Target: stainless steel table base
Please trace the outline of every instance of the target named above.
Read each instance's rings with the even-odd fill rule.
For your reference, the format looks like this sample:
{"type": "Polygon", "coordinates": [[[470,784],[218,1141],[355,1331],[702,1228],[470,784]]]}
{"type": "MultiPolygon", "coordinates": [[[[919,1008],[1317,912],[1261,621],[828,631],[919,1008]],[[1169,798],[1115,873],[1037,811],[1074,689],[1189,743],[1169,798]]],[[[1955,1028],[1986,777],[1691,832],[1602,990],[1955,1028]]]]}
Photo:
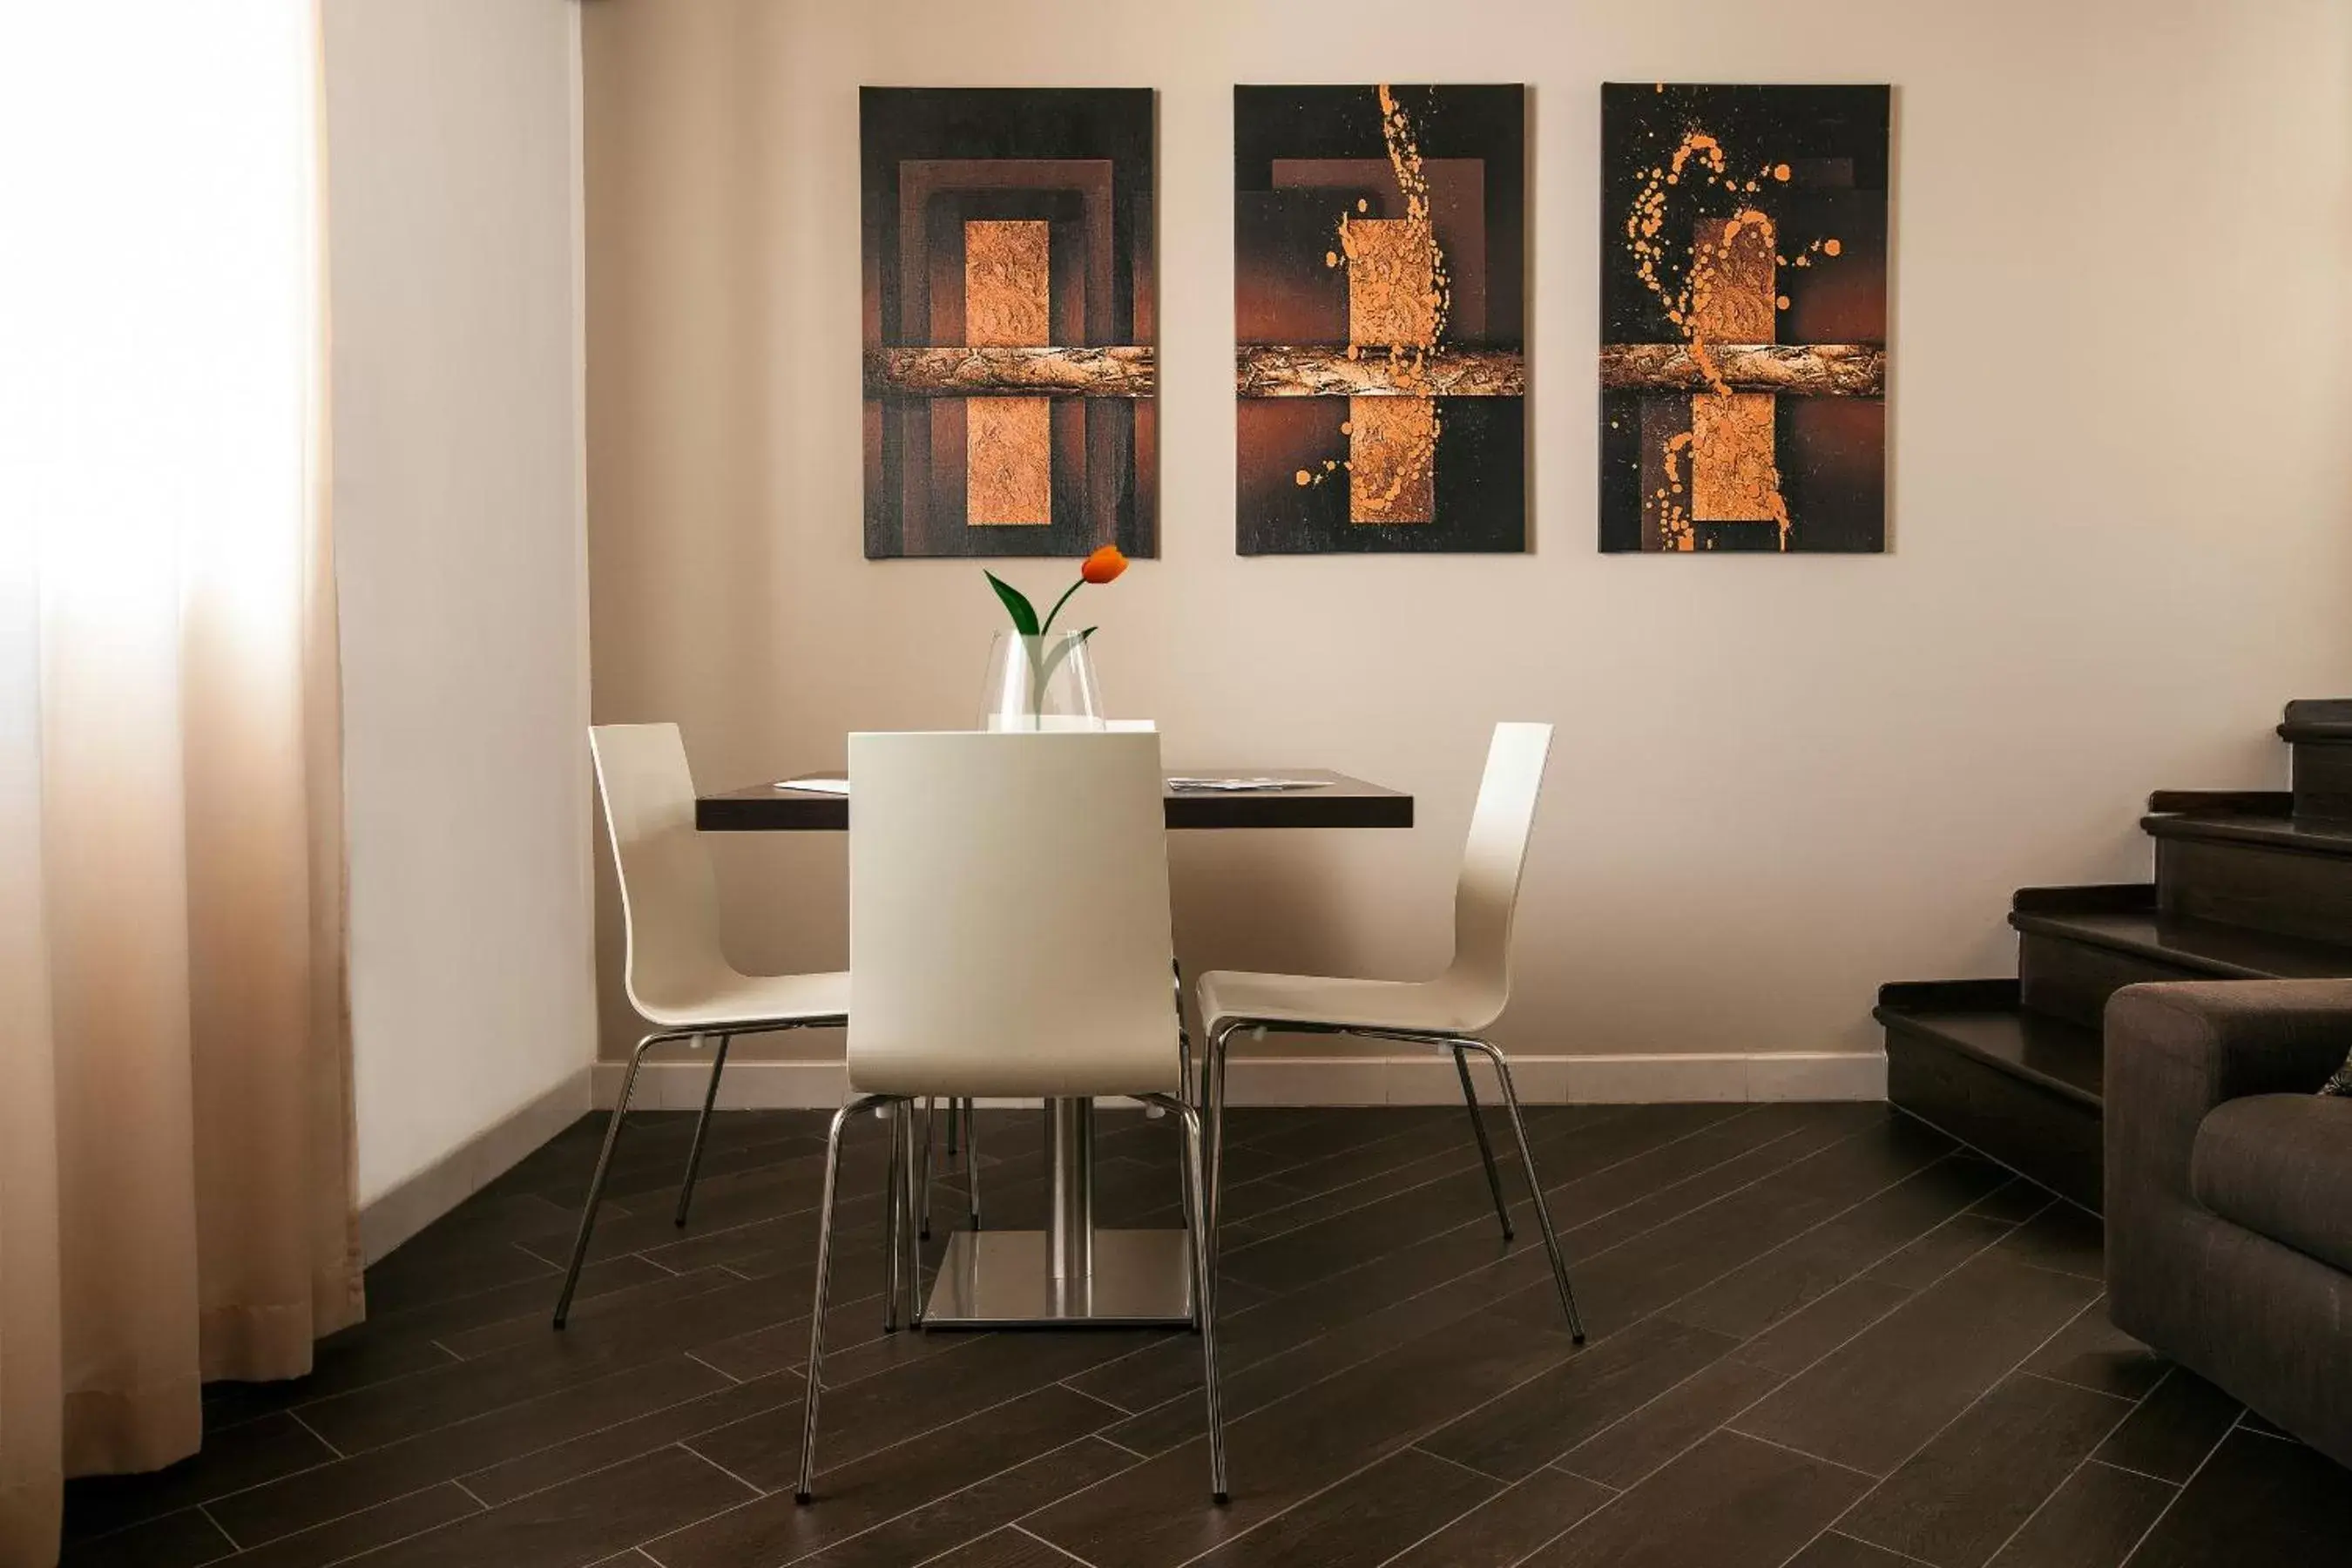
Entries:
{"type": "Polygon", "coordinates": [[[1050,1229],[1028,1231],[959,1231],[951,1237],[929,1298],[924,1328],[952,1328],[1191,1326],[1193,1317],[1190,1243],[1185,1230],[1097,1230],[1093,1224],[1093,1101],[1079,1097],[1045,1101],[1050,1229]]]}
{"type": "Polygon", "coordinates": [[[997,1329],[1024,1327],[1190,1327],[1193,1319],[1187,1236],[1183,1230],[1094,1230],[1091,1234],[1092,1272],[1056,1279],[1052,1268],[1053,1244],[1048,1231],[956,1231],[935,1279],[922,1327],[929,1329],[997,1329]]]}

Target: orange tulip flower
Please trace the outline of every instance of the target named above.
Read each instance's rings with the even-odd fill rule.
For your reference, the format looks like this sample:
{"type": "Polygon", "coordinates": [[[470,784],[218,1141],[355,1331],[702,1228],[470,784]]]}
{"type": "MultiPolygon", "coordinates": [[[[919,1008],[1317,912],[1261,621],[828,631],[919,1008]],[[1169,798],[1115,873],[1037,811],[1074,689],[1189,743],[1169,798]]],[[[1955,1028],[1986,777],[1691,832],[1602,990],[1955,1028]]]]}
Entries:
{"type": "MultiPolygon", "coordinates": [[[[1023,636],[1035,637],[1050,632],[1057,616],[1080,586],[1111,583],[1127,570],[1130,562],[1116,545],[1105,545],[1092,552],[1082,563],[1079,577],[1055,604],[1041,622],[1027,597],[992,573],[983,574],[1013,620],[1014,629],[1023,636]]],[[[1091,635],[1091,626],[1081,637],[1091,635]]]]}

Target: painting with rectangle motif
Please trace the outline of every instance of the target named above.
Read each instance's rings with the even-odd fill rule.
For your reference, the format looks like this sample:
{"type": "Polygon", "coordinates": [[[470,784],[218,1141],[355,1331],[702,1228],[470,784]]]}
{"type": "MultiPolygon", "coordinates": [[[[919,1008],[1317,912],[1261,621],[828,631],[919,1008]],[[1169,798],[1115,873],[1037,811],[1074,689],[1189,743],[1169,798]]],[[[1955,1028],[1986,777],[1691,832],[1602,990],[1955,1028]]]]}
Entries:
{"type": "Polygon", "coordinates": [[[866,557],[1079,556],[1106,544],[1139,558],[1157,555],[1151,90],[1148,89],[865,89],[860,91],[864,372],[865,540],[866,557]]]}
{"type": "Polygon", "coordinates": [[[1240,87],[1236,90],[1237,546],[1243,554],[1358,552],[1520,552],[1526,542],[1525,92],[1519,86],[1376,86],[1240,87]]]}
{"type": "Polygon", "coordinates": [[[1874,552],[1884,551],[1890,89],[1884,86],[1726,86],[1643,83],[1602,87],[1600,544],[1605,552],[1874,552]]]}

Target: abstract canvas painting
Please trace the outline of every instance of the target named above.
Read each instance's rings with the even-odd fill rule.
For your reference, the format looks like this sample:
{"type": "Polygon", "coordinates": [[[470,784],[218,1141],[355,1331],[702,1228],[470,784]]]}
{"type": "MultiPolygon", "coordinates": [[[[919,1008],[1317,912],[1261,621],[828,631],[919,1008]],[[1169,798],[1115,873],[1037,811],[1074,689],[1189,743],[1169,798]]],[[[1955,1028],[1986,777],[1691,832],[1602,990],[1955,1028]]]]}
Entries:
{"type": "Polygon", "coordinates": [[[1526,548],[1524,90],[1518,86],[1380,86],[1243,87],[1236,89],[1237,545],[1243,554],[1349,552],[1517,552],[1526,548]]]}
{"type": "Polygon", "coordinates": [[[1153,236],[1153,108],[1150,89],[861,89],[865,546],[866,557],[1077,556],[1106,543],[1143,558],[1157,554],[1153,236]]]}
{"type": "Polygon", "coordinates": [[[1890,89],[1883,86],[1722,86],[1641,83],[1602,87],[1600,547],[1607,552],[1876,552],[1885,549],[1887,218],[1890,89]]]}

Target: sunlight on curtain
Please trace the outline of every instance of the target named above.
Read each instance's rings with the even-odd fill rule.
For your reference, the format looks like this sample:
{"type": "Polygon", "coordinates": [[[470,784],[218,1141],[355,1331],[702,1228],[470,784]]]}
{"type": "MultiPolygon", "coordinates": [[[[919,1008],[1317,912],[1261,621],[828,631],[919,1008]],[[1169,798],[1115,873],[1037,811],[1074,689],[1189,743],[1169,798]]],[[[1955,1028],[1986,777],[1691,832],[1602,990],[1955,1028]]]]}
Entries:
{"type": "Polygon", "coordinates": [[[289,1376],[307,1368],[312,1338],[356,1316],[356,1269],[350,1245],[348,1068],[342,989],[340,767],[331,568],[322,513],[323,346],[316,23],[310,0],[77,0],[12,17],[0,55],[0,185],[9,210],[0,252],[0,1046],[9,1089],[0,1095],[0,1564],[26,1561],[55,1535],[58,1474],[160,1466],[197,1446],[201,1378],[289,1376]]]}

